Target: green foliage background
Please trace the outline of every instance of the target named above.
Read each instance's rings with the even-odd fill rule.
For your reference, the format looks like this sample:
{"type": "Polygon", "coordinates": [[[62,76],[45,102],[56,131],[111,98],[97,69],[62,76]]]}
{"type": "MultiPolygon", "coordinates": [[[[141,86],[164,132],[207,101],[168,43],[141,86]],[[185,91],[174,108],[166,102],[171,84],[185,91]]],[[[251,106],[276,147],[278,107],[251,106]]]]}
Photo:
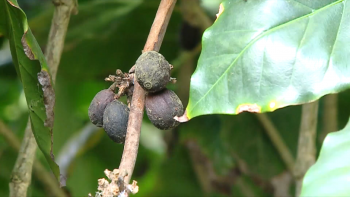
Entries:
{"type": "MultiPolygon", "coordinates": [[[[236,116],[218,115],[197,117],[171,131],[158,131],[144,117],[141,143],[133,179],[139,181],[140,191],[138,196],[203,196],[205,192],[210,196],[247,196],[251,193],[255,196],[273,196],[274,189],[271,180],[287,171],[285,166],[257,118],[252,114],[244,113],[236,116]],[[203,174],[198,173],[197,163],[205,163],[208,167],[203,174]],[[210,190],[200,186],[209,179],[210,181],[210,190]]],[[[63,54],[57,77],[54,137],[54,152],[57,157],[65,153],[62,149],[68,140],[76,136],[88,122],[87,110],[92,99],[97,92],[110,86],[103,79],[118,68],[127,72],[140,54],[155,16],[159,1],[155,0],[132,0],[128,1],[118,0],[80,0],[79,5],[79,14],[71,18],[63,54]]],[[[84,196],[97,190],[97,179],[104,177],[103,170],[118,168],[122,152],[123,146],[113,143],[102,131],[98,131],[81,150],[68,169],[67,190],[74,196],[84,196]]],[[[17,136],[22,138],[28,115],[22,87],[12,63],[6,60],[2,49],[0,59],[0,119],[7,123],[17,136]]],[[[29,24],[41,47],[45,48],[53,11],[51,2],[34,1],[18,1],[29,18],[29,24]]],[[[287,145],[295,156],[297,143],[301,110],[301,106],[291,106],[267,114],[276,125],[287,145]]],[[[171,64],[182,51],[179,42],[179,34],[183,18],[177,4],[170,22],[160,51],[171,64]]],[[[17,153],[10,148],[1,136],[0,139],[0,196],[8,196],[8,183],[11,171],[16,159],[17,153]]],[[[339,93],[338,112],[339,129],[344,127],[348,119],[350,110],[350,91],[339,93]]],[[[34,175],[28,196],[47,196],[45,189],[34,175]]],[[[179,78],[187,71],[185,66],[195,67],[197,58],[190,65],[180,65],[172,75],[179,78]]],[[[179,93],[188,84],[185,80],[169,87],[179,93]]],[[[324,115],[322,98],[319,113],[320,121],[324,115]]],[[[7,41],[0,37],[3,49],[8,48],[7,41]]],[[[37,158],[47,165],[42,154],[38,152],[37,158]]],[[[179,95],[185,104],[188,100],[188,95],[179,95]]],[[[322,131],[324,122],[319,121],[318,134],[322,131]]]]}

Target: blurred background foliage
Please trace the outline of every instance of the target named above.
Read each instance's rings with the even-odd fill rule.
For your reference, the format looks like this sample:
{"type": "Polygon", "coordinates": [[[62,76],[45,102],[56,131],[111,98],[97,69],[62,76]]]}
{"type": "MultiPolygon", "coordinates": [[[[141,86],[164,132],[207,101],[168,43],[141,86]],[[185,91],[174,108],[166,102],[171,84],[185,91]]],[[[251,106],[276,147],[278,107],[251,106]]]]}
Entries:
{"type": "MultiPolygon", "coordinates": [[[[141,53],[156,12],[159,0],[79,0],[79,14],[72,16],[57,77],[54,137],[54,152],[62,170],[68,177],[66,189],[71,196],[84,196],[97,190],[97,179],[104,177],[104,170],[117,168],[120,162],[123,146],[112,142],[102,130],[90,125],[87,112],[90,103],[95,94],[102,89],[108,88],[110,84],[104,81],[104,77],[114,73],[117,68],[127,72],[141,53]]],[[[170,131],[161,131],[156,129],[145,116],[143,123],[140,148],[133,179],[137,180],[140,187],[139,196],[276,196],[279,192],[286,195],[293,195],[293,182],[292,177],[255,114],[244,113],[236,116],[221,115],[201,116],[170,131]]],[[[190,76],[195,68],[198,55],[186,59],[180,58],[194,49],[201,36],[197,27],[192,27],[184,20],[178,3],[171,18],[160,52],[175,66],[173,77],[178,78],[178,82],[168,87],[177,92],[184,104],[187,105],[190,76]]],[[[23,137],[28,115],[22,87],[12,63],[8,42],[0,36],[0,118],[19,138],[23,137]]],[[[19,0],[19,4],[28,16],[30,26],[41,47],[45,48],[53,12],[53,7],[50,1],[36,0],[19,0]]],[[[301,106],[291,106],[268,114],[291,152],[296,156],[301,106]]],[[[17,154],[0,135],[0,196],[7,196],[9,179],[17,154]]],[[[338,129],[343,128],[349,117],[350,107],[348,103],[350,99],[350,91],[339,93],[338,102],[338,129]]],[[[214,19],[220,0],[204,0],[200,2],[209,17],[214,19]]],[[[48,196],[47,192],[34,175],[28,196],[48,196]]],[[[321,118],[325,113],[323,99],[320,101],[318,133],[320,134],[326,121],[321,118]]],[[[39,151],[37,157],[43,164],[48,165],[39,151]]],[[[320,137],[318,147],[323,143],[320,137]]]]}

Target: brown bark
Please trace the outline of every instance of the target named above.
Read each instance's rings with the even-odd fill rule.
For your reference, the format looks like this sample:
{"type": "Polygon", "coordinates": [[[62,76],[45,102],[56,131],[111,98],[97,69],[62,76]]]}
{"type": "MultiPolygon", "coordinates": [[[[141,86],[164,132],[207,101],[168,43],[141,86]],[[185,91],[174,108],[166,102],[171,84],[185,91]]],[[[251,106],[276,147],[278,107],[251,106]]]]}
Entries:
{"type": "Polygon", "coordinates": [[[338,130],[338,105],[338,94],[329,94],[331,95],[327,95],[323,98],[324,102],[323,109],[323,113],[322,120],[323,118],[322,124],[323,126],[322,131],[320,135],[319,141],[322,142],[328,133],[333,132],[338,130]]]}
{"type": "MultiPolygon", "coordinates": [[[[33,167],[33,171],[35,176],[47,189],[52,195],[57,196],[65,196],[65,193],[60,188],[56,180],[46,169],[39,161],[35,160],[34,159],[33,167]]],[[[0,120],[0,134],[4,136],[4,138],[14,150],[19,151],[21,147],[20,141],[19,140],[11,130],[0,120]]],[[[19,182],[22,181],[18,179],[18,174],[13,177],[20,185],[13,186],[23,189],[22,191],[17,191],[20,193],[16,193],[26,196],[27,191],[23,185],[31,182],[21,183],[19,182]]],[[[32,143],[35,142],[34,136],[30,133],[28,134],[31,134],[30,139],[28,142],[32,143]]],[[[29,174],[21,175],[22,176],[31,175],[31,173],[25,172],[29,174]]],[[[27,146],[31,149],[33,149],[33,147],[31,146],[27,146]]],[[[27,158],[22,158],[25,159],[27,163],[28,162],[27,158]]],[[[36,146],[34,146],[34,147],[36,151],[36,146]]]]}
{"type": "Polygon", "coordinates": [[[34,161],[35,152],[37,148],[36,142],[34,137],[32,133],[30,121],[29,119],[28,122],[25,132],[24,139],[27,139],[23,141],[19,150],[19,154],[16,161],[14,168],[11,174],[10,183],[9,185],[10,189],[10,197],[23,197],[27,196],[27,189],[31,182],[32,168],[34,161]]]}
{"type": "Polygon", "coordinates": [[[296,196],[300,196],[303,178],[307,170],[315,163],[316,159],[316,133],[317,123],[318,105],[318,101],[313,102],[302,105],[302,113],[300,130],[299,137],[298,147],[297,158],[294,171],[294,175],[296,182],[296,196]]]}
{"type": "MultiPolygon", "coordinates": [[[[135,79],[133,98],[132,98],[129,117],[128,126],[124,148],[122,157],[119,169],[127,171],[127,175],[124,180],[127,183],[129,183],[133,172],[137,156],[138,150],[141,126],[144,111],[145,93],[135,79]]],[[[144,47],[143,52],[148,51],[159,51],[167,28],[168,23],[175,5],[176,0],[161,0],[159,7],[149,34],[146,43],[144,47]]]]}
{"type": "Polygon", "coordinates": [[[266,114],[256,114],[256,115],[258,119],[261,123],[263,125],[264,129],[275,147],[276,148],[285,164],[290,171],[292,173],[294,169],[294,162],[295,164],[294,158],[292,154],[280,135],[279,131],[276,128],[272,122],[268,117],[266,114]]]}

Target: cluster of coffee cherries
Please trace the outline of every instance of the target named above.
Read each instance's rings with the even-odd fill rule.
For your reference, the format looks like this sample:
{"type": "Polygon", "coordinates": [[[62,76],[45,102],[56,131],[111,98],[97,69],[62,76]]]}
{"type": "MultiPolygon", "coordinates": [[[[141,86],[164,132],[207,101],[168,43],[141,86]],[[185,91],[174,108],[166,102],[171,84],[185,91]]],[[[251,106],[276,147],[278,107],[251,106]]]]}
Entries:
{"type": "Polygon", "coordinates": [[[179,122],[174,119],[175,116],[181,116],[183,113],[183,106],[181,101],[179,98],[173,91],[166,89],[166,85],[170,82],[175,82],[175,79],[170,77],[170,72],[172,67],[160,53],[153,51],[143,52],[138,59],[134,67],[128,73],[124,73],[117,69],[116,75],[111,75],[104,80],[113,82],[113,84],[107,89],[101,91],[96,94],[91,103],[89,109],[89,117],[92,123],[99,127],[103,127],[109,137],[114,141],[118,143],[124,143],[126,135],[129,115],[129,108],[133,91],[134,77],[146,93],[145,107],[148,118],[156,128],[163,130],[174,128],[179,125],[179,122]],[[128,105],[125,104],[118,99],[123,95],[127,95],[128,105]],[[114,93],[118,87],[118,94],[114,93]]]}

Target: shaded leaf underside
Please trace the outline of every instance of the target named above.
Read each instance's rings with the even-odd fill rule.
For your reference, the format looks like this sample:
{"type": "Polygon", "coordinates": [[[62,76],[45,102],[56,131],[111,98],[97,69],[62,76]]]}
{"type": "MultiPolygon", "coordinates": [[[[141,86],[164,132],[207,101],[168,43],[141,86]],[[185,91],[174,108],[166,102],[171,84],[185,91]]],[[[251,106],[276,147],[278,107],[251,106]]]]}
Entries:
{"type": "Polygon", "coordinates": [[[326,94],[338,92],[350,87],[350,48],[349,44],[350,40],[350,8],[349,1],[345,0],[335,1],[327,0],[310,2],[306,0],[293,1],[287,0],[274,1],[270,0],[255,1],[227,0],[222,3],[223,11],[217,20],[203,35],[203,50],[199,59],[197,68],[191,79],[190,101],[186,111],[189,119],[200,115],[217,113],[224,114],[237,114],[243,111],[260,112],[273,111],[281,107],[309,102],[317,99],[326,94]]]}
{"type": "Polygon", "coordinates": [[[40,149],[44,155],[57,179],[60,179],[59,167],[54,161],[52,149],[53,110],[55,99],[54,92],[46,61],[40,47],[28,26],[28,25],[25,13],[20,9],[16,0],[0,0],[0,10],[1,14],[0,23],[0,34],[2,33],[9,38],[13,63],[16,68],[17,73],[22,83],[27,102],[33,134],[40,149]]]}

